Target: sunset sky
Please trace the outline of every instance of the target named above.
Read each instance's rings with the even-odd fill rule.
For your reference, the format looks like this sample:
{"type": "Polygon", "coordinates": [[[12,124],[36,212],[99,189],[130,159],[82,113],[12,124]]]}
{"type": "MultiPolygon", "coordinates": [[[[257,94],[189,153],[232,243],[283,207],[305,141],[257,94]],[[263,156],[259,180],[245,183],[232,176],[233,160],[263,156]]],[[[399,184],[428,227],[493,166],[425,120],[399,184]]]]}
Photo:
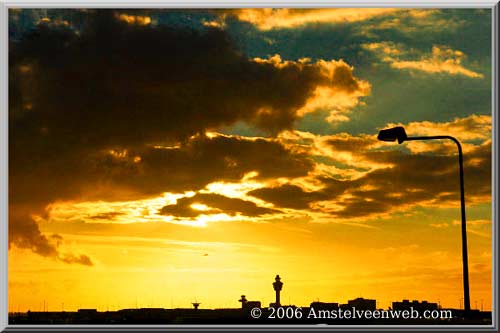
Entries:
{"type": "Polygon", "coordinates": [[[491,12],[487,9],[474,9],[332,8],[328,9],[239,9],[183,10],[9,9],[9,311],[42,310],[44,301],[49,311],[95,308],[99,310],[139,307],[188,307],[197,299],[203,308],[238,307],[241,294],[266,306],[275,299],[272,283],[277,273],[283,278],[282,303],[306,306],[316,300],[342,303],[357,297],[376,299],[378,308],[387,308],[393,300],[414,299],[438,302],[444,307],[458,308],[463,295],[460,226],[458,160],[454,143],[417,141],[401,144],[376,141],[378,130],[396,125],[405,126],[408,135],[454,135],[463,143],[468,230],[471,308],[491,309],[492,244],[491,239],[491,12]]]}

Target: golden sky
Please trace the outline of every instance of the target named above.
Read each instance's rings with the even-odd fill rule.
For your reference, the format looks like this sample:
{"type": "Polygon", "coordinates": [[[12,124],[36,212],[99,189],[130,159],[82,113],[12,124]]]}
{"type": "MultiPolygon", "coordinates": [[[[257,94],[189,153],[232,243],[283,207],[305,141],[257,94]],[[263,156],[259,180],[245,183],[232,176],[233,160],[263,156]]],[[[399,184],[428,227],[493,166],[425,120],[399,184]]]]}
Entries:
{"type": "Polygon", "coordinates": [[[100,310],[140,307],[188,307],[197,299],[203,308],[238,307],[241,294],[266,305],[275,300],[272,285],[276,273],[283,277],[282,303],[306,306],[316,300],[344,303],[356,297],[376,299],[381,309],[403,299],[437,301],[444,307],[458,308],[463,297],[457,150],[453,143],[416,141],[401,144],[376,141],[379,129],[403,125],[409,135],[453,135],[463,143],[468,228],[471,307],[491,309],[492,244],[491,239],[491,76],[487,11],[372,9],[273,10],[269,9],[173,11],[163,10],[10,10],[9,127],[9,311],[50,310],[93,308],[100,310]]]}

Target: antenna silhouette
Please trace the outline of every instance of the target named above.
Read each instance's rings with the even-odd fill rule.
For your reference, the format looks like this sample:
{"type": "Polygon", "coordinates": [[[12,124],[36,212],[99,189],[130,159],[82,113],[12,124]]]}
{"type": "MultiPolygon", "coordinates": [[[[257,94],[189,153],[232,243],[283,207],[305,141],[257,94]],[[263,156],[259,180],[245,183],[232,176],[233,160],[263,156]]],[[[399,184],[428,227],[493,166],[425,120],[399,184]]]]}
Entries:
{"type": "Polygon", "coordinates": [[[195,299],[195,302],[192,302],[192,304],[195,310],[197,310],[199,306],[201,303],[197,301],[196,297],[195,299]]]}

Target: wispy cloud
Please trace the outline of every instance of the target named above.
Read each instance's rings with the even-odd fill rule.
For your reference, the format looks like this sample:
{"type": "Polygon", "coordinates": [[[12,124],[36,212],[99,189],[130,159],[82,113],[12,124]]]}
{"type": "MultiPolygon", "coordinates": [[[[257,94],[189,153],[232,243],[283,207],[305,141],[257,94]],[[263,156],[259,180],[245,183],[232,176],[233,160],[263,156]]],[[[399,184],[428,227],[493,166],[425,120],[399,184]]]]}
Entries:
{"type": "Polygon", "coordinates": [[[392,13],[401,10],[397,8],[333,8],[311,9],[280,9],[267,8],[263,9],[240,9],[232,12],[239,20],[248,22],[253,24],[261,30],[268,30],[276,28],[294,28],[306,25],[306,24],[323,23],[331,24],[336,23],[348,23],[363,21],[375,17],[392,13]]]}
{"type": "Polygon", "coordinates": [[[483,74],[464,67],[462,62],[467,56],[461,51],[452,49],[446,46],[434,45],[430,54],[423,54],[417,59],[411,59],[412,54],[414,57],[416,50],[408,50],[404,47],[399,46],[391,42],[376,42],[364,44],[365,49],[371,50],[377,54],[383,62],[389,63],[392,68],[404,70],[426,72],[426,73],[435,74],[460,75],[472,78],[484,78],[483,74]]]}

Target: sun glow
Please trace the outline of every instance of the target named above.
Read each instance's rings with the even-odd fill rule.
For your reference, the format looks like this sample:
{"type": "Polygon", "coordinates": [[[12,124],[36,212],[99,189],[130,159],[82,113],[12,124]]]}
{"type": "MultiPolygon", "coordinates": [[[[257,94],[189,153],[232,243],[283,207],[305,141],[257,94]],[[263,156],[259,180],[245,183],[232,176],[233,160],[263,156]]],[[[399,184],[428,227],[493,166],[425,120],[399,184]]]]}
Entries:
{"type": "Polygon", "coordinates": [[[190,207],[196,210],[205,211],[206,211],[210,209],[207,205],[204,204],[194,203],[190,205],[190,207]]]}
{"type": "MultiPolygon", "coordinates": [[[[252,181],[246,181],[239,183],[217,182],[210,183],[206,186],[206,190],[201,191],[204,193],[214,193],[222,195],[233,198],[242,198],[248,199],[245,194],[246,192],[260,188],[264,186],[264,184],[252,181]]],[[[251,176],[250,179],[255,173],[250,174],[246,174],[251,176]]]]}

